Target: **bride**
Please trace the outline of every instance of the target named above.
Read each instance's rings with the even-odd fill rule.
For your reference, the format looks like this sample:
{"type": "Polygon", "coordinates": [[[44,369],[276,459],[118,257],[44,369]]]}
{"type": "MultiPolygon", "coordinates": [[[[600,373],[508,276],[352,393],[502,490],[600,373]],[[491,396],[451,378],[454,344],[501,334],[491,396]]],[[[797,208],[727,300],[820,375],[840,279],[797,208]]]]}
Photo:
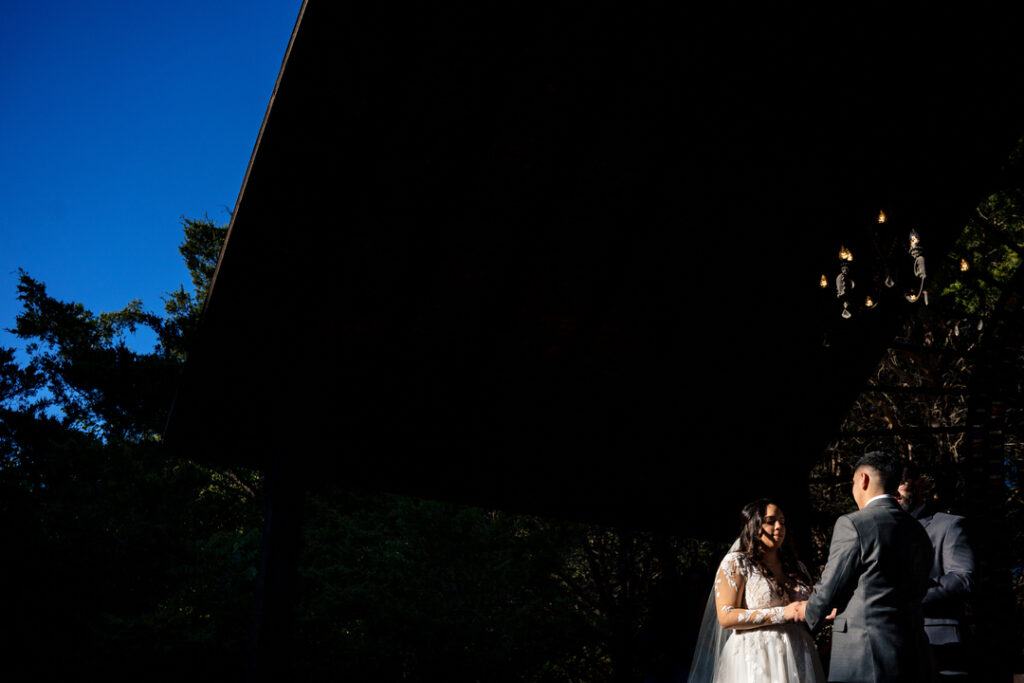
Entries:
{"type": "Polygon", "coordinates": [[[768,499],[758,499],[742,509],[744,524],[739,538],[720,563],[690,670],[689,682],[742,683],[753,681],[779,683],[824,682],[825,678],[814,643],[805,624],[797,620],[796,603],[807,599],[811,590],[812,582],[806,568],[797,558],[791,546],[785,544],[786,535],[785,516],[777,504],[768,499]]]}

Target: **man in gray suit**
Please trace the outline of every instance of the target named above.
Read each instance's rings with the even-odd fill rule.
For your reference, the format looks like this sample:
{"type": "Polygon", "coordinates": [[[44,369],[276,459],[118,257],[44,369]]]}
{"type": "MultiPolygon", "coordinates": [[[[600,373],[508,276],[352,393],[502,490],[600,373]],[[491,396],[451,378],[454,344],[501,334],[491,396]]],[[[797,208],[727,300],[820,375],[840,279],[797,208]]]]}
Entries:
{"type": "Polygon", "coordinates": [[[835,525],[827,563],[821,578],[804,607],[804,616],[811,630],[818,629],[834,608],[837,612],[833,622],[829,681],[876,683],[890,681],[913,682],[934,680],[934,671],[924,626],[921,603],[927,589],[932,556],[931,544],[922,526],[901,508],[895,496],[904,466],[895,456],[883,451],[872,451],[858,461],[853,477],[853,496],[859,510],[839,518],[835,525]]]}
{"type": "Polygon", "coordinates": [[[941,680],[967,680],[968,660],[964,643],[964,623],[966,602],[974,586],[974,556],[965,534],[963,517],[939,512],[926,503],[924,483],[916,467],[907,466],[904,470],[898,492],[901,506],[922,525],[933,545],[932,565],[930,576],[932,583],[923,600],[924,624],[941,680]]]}

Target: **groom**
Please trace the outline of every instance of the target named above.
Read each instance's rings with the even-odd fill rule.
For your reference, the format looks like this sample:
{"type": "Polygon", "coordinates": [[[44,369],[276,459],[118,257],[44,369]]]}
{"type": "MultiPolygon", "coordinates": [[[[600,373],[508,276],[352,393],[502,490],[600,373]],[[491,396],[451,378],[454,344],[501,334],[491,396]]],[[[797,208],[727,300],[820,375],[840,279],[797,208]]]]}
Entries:
{"type": "Polygon", "coordinates": [[[819,627],[834,607],[837,611],[833,625],[829,680],[850,683],[892,681],[914,682],[934,680],[934,670],[924,629],[921,603],[928,586],[932,552],[931,544],[921,525],[901,508],[894,494],[900,484],[903,466],[895,456],[883,451],[872,451],[858,461],[853,477],[853,496],[859,510],[839,518],[835,525],[827,563],[821,579],[803,608],[806,621],[812,631],[819,627]]]}

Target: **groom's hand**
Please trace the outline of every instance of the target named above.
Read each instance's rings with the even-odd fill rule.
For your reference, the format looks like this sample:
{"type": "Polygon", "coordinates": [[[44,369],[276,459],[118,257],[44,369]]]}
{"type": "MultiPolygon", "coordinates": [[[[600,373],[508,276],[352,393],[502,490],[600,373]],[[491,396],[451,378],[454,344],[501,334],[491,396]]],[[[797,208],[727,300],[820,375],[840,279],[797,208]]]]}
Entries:
{"type": "Polygon", "coordinates": [[[806,601],[800,601],[796,602],[790,603],[785,607],[784,616],[787,621],[805,621],[805,613],[806,601]]]}

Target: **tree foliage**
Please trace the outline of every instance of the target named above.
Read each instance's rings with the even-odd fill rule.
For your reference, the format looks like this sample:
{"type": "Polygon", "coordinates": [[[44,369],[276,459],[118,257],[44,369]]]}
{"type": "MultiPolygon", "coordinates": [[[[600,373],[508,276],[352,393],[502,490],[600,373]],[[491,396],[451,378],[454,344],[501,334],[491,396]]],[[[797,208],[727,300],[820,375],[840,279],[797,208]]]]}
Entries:
{"type": "Polygon", "coordinates": [[[712,572],[725,548],[704,542],[634,530],[549,519],[400,496],[336,491],[311,496],[305,528],[298,607],[298,656],[303,677],[322,679],[342,669],[358,680],[614,681],[677,680],[688,662],[712,572]]]}
{"type": "Polygon", "coordinates": [[[137,299],[118,311],[95,314],[80,303],[60,301],[26,272],[20,272],[17,295],[22,307],[12,332],[26,342],[27,363],[19,364],[13,349],[0,349],[0,510],[5,547],[17,559],[4,568],[15,615],[3,637],[7,664],[30,664],[40,673],[96,676],[119,680],[138,674],[147,679],[192,671],[194,661],[227,663],[224,651],[245,658],[260,519],[259,480],[255,472],[218,471],[190,461],[167,457],[160,440],[190,331],[194,328],[225,230],[206,218],[183,221],[186,235],[180,250],[193,274],[193,291],[178,290],[167,298],[164,316],[147,311],[137,299]],[[155,332],[159,344],[149,353],[129,348],[129,336],[142,326],[155,332]]]}

